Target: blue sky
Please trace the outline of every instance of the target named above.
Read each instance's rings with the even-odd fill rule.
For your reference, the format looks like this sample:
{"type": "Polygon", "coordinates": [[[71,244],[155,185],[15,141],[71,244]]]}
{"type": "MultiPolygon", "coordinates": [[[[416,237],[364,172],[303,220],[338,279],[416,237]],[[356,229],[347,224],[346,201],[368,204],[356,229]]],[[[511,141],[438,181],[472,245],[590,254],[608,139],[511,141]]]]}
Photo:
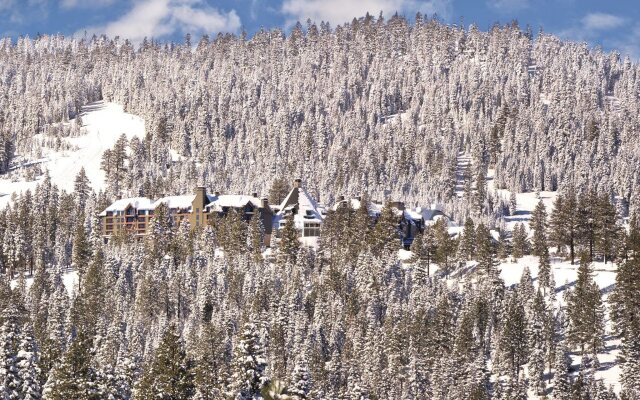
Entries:
{"type": "Polygon", "coordinates": [[[587,42],[593,46],[600,46],[607,50],[615,49],[636,59],[640,58],[640,9],[634,0],[363,0],[0,0],[0,31],[3,36],[11,36],[61,33],[67,35],[102,34],[125,37],[139,43],[145,36],[163,40],[181,41],[187,31],[197,38],[205,33],[213,35],[220,31],[237,33],[244,29],[250,34],[262,27],[269,28],[276,27],[289,28],[298,20],[304,23],[308,17],[318,22],[325,20],[335,26],[367,12],[377,16],[382,11],[387,17],[397,11],[412,19],[418,10],[428,15],[436,13],[447,23],[475,24],[484,31],[496,22],[506,23],[516,18],[522,27],[530,25],[535,33],[541,28],[546,32],[553,33],[563,38],[587,42]]]}

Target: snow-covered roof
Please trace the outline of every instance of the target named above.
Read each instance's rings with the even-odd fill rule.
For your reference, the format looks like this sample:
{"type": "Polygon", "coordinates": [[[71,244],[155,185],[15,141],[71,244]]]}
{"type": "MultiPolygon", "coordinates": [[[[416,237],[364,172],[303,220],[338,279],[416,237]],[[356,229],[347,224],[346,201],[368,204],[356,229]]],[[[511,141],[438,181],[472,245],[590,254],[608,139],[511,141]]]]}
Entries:
{"type": "Polygon", "coordinates": [[[105,216],[109,212],[113,212],[124,211],[130,206],[136,209],[141,210],[149,210],[153,209],[153,202],[151,199],[144,197],[137,197],[133,198],[126,198],[117,200],[108,207],[101,213],[98,215],[105,216]]]}
{"type": "Polygon", "coordinates": [[[161,204],[165,204],[169,209],[190,209],[194,200],[196,196],[194,195],[182,195],[178,196],[169,196],[161,198],[154,202],[152,206],[153,210],[161,204]]]}
{"type": "Polygon", "coordinates": [[[294,216],[294,220],[296,228],[300,229],[304,226],[304,222],[313,222],[322,223],[324,216],[322,212],[322,209],[313,197],[302,187],[294,187],[288,195],[283,201],[279,207],[279,210],[273,223],[279,223],[287,212],[291,212],[297,206],[297,211],[294,216]],[[297,197],[297,203],[295,200],[297,197]]]}
{"type": "Polygon", "coordinates": [[[232,208],[241,208],[245,207],[249,202],[255,207],[261,207],[261,200],[257,197],[242,195],[219,195],[218,197],[214,196],[209,199],[210,202],[205,206],[209,209],[216,211],[222,211],[223,208],[231,207],[232,208]]]}
{"type": "MultiPolygon", "coordinates": [[[[334,211],[348,203],[352,209],[356,210],[361,207],[361,200],[355,198],[351,198],[353,199],[343,200],[339,201],[330,208],[334,211]]],[[[382,204],[370,202],[369,205],[369,213],[372,217],[380,214],[382,210],[383,206],[382,204]]]]}
{"type": "Polygon", "coordinates": [[[422,211],[420,207],[419,207],[414,210],[408,209],[404,211],[404,214],[405,218],[413,220],[419,220],[423,219],[422,211]]]}
{"type": "Polygon", "coordinates": [[[446,217],[450,219],[450,218],[440,210],[438,209],[430,208],[432,209],[423,209],[420,211],[425,221],[434,221],[438,218],[436,217],[442,216],[446,217]]]}

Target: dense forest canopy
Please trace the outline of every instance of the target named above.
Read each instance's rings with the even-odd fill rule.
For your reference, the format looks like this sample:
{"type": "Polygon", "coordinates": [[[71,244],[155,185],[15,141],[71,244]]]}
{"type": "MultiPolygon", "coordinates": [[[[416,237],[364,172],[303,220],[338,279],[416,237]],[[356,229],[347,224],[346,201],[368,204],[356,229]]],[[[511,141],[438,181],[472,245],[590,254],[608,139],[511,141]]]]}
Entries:
{"type": "Polygon", "coordinates": [[[413,23],[398,15],[388,18],[367,16],[333,28],[326,23],[298,25],[287,35],[279,29],[263,30],[250,37],[220,34],[215,38],[202,37],[196,45],[187,37],[184,44],[160,43],[146,39],[137,49],[124,39],[100,37],[82,40],[53,36],[0,42],[0,149],[0,173],[7,169],[13,154],[35,156],[39,149],[32,138],[38,133],[65,135],[70,131],[57,123],[74,117],[83,104],[100,99],[122,103],[127,111],[145,117],[148,137],[135,149],[126,184],[112,190],[111,196],[189,192],[195,181],[225,192],[266,192],[269,182],[278,177],[302,176],[325,202],[340,194],[358,195],[368,190],[375,199],[390,196],[423,205],[435,201],[454,207],[455,166],[459,151],[473,156],[474,173],[495,167],[495,186],[519,192],[573,187],[621,196],[635,205],[638,194],[640,145],[637,140],[639,83],[638,66],[615,52],[607,53],[540,32],[536,37],[514,24],[494,27],[488,32],[451,26],[418,15],[413,23]],[[182,157],[180,164],[171,164],[171,150],[182,157]]]}

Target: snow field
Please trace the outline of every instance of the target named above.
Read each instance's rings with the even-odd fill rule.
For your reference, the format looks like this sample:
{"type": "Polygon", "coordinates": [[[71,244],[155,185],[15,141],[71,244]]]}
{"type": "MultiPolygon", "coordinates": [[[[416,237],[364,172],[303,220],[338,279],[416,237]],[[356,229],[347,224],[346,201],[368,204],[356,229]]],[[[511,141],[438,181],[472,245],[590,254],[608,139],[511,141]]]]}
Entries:
{"type": "MultiPolygon", "coordinates": [[[[63,138],[75,150],[57,152],[47,147],[42,148],[43,157],[42,164],[43,168],[49,171],[52,182],[68,192],[73,191],[74,179],[83,166],[92,187],[97,190],[104,187],[105,175],[100,166],[103,152],[112,147],[118,138],[124,133],[128,139],[135,137],[143,138],[145,134],[145,125],[143,119],[132,114],[125,113],[121,105],[99,101],[84,106],[81,115],[83,125],[81,129],[82,136],[63,138]]],[[[8,179],[0,179],[0,208],[4,207],[9,203],[12,193],[19,193],[29,190],[33,191],[44,176],[40,176],[33,181],[21,181],[13,182],[8,179]]]]}

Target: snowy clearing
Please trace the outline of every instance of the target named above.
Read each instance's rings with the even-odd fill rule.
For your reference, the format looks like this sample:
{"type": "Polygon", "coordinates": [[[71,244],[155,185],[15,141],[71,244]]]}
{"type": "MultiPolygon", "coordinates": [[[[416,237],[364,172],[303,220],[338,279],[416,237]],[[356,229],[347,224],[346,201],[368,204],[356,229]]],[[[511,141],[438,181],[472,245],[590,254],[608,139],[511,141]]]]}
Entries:
{"type": "MultiPolygon", "coordinates": [[[[60,188],[69,192],[73,190],[74,179],[83,166],[92,187],[97,190],[103,188],[105,176],[100,167],[103,152],[112,147],[120,135],[124,133],[128,139],[135,137],[143,138],[145,133],[144,119],[132,114],[125,113],[121,105],[99,101],[84,106],[81,115],[83,123],[81,136],[64,138],[73,150],[57,152],[44,146],[42,148],[43,158],[39,160],[44,168],[48,169],[52,182],[60,188]]],[[[42,180],[44,176],[40,176],[32,181],[20,180],[14,183],[9,179],[0,179],[0,207],[4,207],[10,200],[12,193],[20,193],[28,189],[33,191],[38,183],[42,180]]]]}

